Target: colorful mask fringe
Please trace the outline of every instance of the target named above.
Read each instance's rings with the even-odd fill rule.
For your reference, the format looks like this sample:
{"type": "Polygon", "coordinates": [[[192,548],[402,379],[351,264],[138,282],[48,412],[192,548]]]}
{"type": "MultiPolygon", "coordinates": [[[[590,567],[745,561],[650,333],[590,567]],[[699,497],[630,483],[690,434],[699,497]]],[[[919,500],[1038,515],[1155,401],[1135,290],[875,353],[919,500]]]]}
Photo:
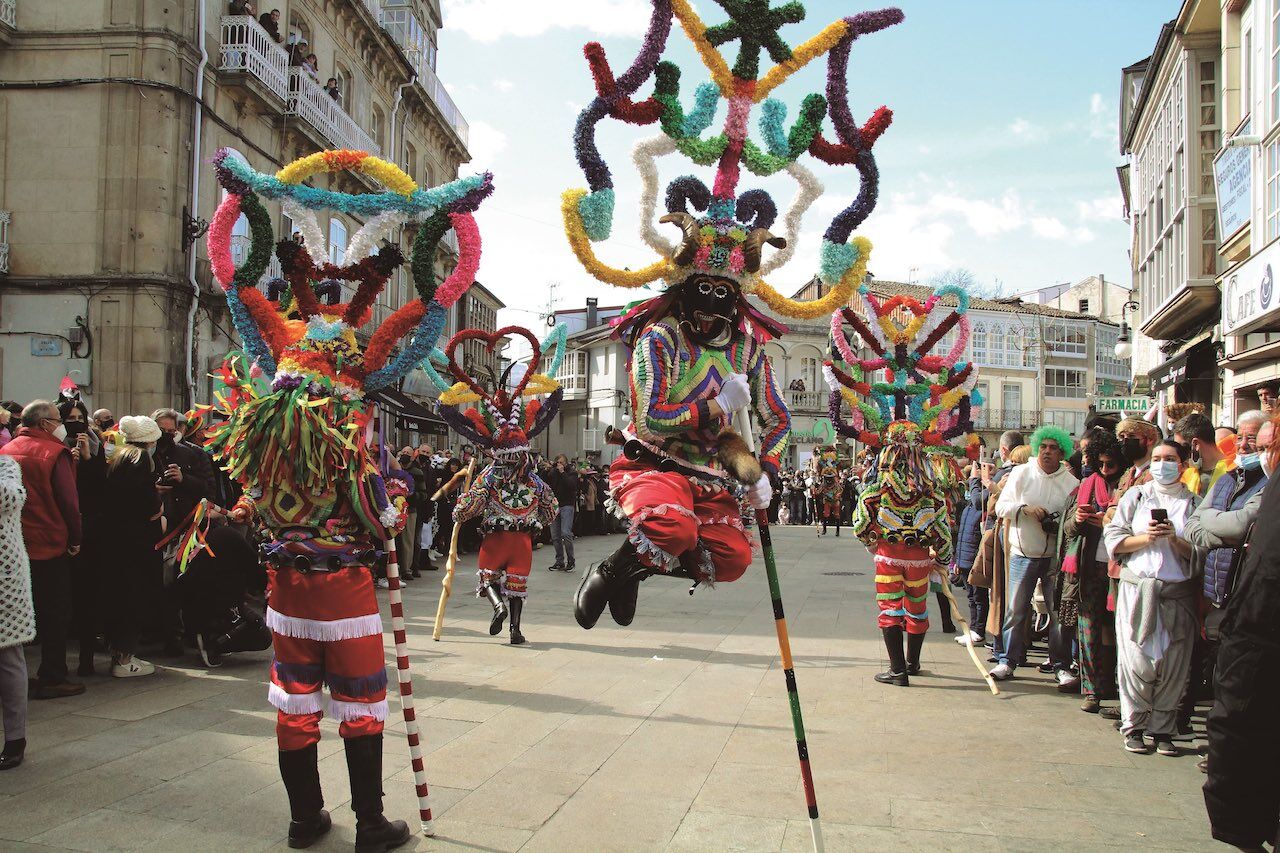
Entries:
{"type": "Polygon", "coordinates": [[[267,495],[265,515],[283,526],[327,526],[329,534],[344,535],[335,496],[342,493],[364,531],[382,538],[395,510],[359,435],[368,418],[363,410],[365,393],[394,385],[431,351],[444,328],[447,311],[474,281],[480,258],[480,239],[473,212],[492,191],[491,174],[464,178],[433,189],[422,189],[398,167],[359,151],[325,151],[295,161],[273,176],[259,173],[227,148],[214,157],[218,180],[227,194],[210,223],[208,245],[213,276],[225,292],[234,324],[253,363],[246,374],[237,360],[228,360],[219,375],[228,392],[218,402],[229,419],[211,431],[208,443],[233,478],[273,484],[281,500],[267,495]],[[399,308],[374,331],[363,349],[355,332],[368,322],[375,299],[404,258],[396,245],[376,246],[389,229],[412,222],[418,225],[409,262],[418,297],[399,308]],[[265,295],[257,286],[273,252],[271,220],[259,196],[280,201],[306,239],[305,246],[287,238],[274,247],[284,274],[265,295]],[[330,263],[315,211],[326,208],[368,219],[353,237],[341,265],[330,263]],[[384,192],[354,195],[318,189],[300,183],[318,173],[357,170],[384,184],[384,192]],[[449,228],[458,236],[459,256],[456,270],[437,286],[433,272],[435,251],[449,228]],[[231,231],[242,214],[248,219],[251,242],[246,260],[237,269],[231,255],[231,231]],[[339,302],[341,281],[355,283],[355,294],[349,303],[339,302]],[[252,380],[264,372],[271,378],[268,391],[254,386],[252,380]]]}
{"type": "Polygon", "coordinates": [[[530,440],[543,431],[555,417],[563,399],[563,389],[554,378],[564,354],[568,328],[560,324],[540,343],[528,328],[508,326],[491,333],[473,329],[461,330],[451,338],[443,351],[434,351],[437,358],[457,380],[452,386],[447,383],[428,358],[421,364],[440,390],[440,413],[453,429],[496,458],[528,453],[530,440]],[[500,377],[491,375],[487,384],[466,372],[457,359],[457,350],[467,341],[481,341],[491,353],[499,340],[512,335],[520,337],[529,343],[532,353],[523,376],[510,384],[509,377],[514,364],[500,377]],[[549,361],[545,372],[538,372],[544,357],[549,361]],[[545,394],[543,401],[535,398],[545,394]],[[462,406],[473,404],[464,411],[462,406]]]}
{"type": "Polygon", "coordinates": [[[891,112],[882,106],[860,127],[855,122],[848,104],[847,71],[853,41],[902,21],[903,12],[892,8],[839,19],[794,49],[781,38],[780,27],[804,19],[804,6],[794,0],[774,9],[766,0],[716,0],[731,20],[708,28],[686,0],[653,0],[653,13],[641,51],[627,71],[616,77],[600,43],[589,43],[584,50],[598,96],[580,113],[574,136],[576,158],[587,179],[589,189],[571,189],[562,195],[562,214],[569,242],[582,265],[596,278],[621,287],[638,287],[660,280],[676,285],[695,272],[731,279],[782,316],[816,318],[847,302],[865,275],[871,246],[868,239],[850,236],[873,209],[878,191],[878,173],[871,147],[891,122],[891,112]],[[615,204],[614,180],[595,142],[596,127],[606,116],[640,126],[658,123],[662,134],[639,142],[633,156],[642,180],[641,238],[663,258],[640,269],[618,269],[600,262],[591,245],[610,236],[615,204]],[[805,152],[830,165],[854,165],[861,180],[856,198],[832,220],[822,240],[820,278],[830,289],[824,297],[806,303],[785,298],[762,278],[792,257],[803,214],[823,190],[815,175],[798,160],[805,152]],[[695,90],[693,108],[686,113],[679,98],[680,70],[673,62],[660,61],[674,20],[678,21],[712,77],[695,90]],[[654,228],[658,191],[657,157],[678,152],[698,165],[717,167],[711,189],[694,176],[677,177],[665,189],[666,214],[655,221],[676,224],[684,233],[675,245],[654,228]],[[823,55],[829,56],[825,94],[812,93],[802,100],[796,122],[786,128],[787,105],[769,95],[796,71],[823,55]],[[742,167],[760,177],[786,171],[799,188],[783,219],[784,237],[776,237],[768,230],[777,221],[778,207],[760,188],[738,192],[742,167]],[[719,134],[705,136],[722,98],[726,103],[726,120],[719,134]],[[747,135],[752,110],[759,103],[760,143],[747,135]],[[737,40],[737,59],[731,68],[717,48],[737,40]],[[633,100],[637,90],[652,78],[653,94],[643,101],[633,100]],[[759,55],[763,49],[776,64],[761,76],[759,55]],[[836,141],[823,137],[822,122],[830,116],[836,141]],[[761,258],[765,243],[780,250],[772,258],[761,258]]]}
{"type": "Polygon", "coordinates": [[[937,554],[951,554],[951,534],[943,510],[949,507],[961,478],[957,458],[977,459],[980,448],[971,417],[983,401],[975,389],[978,373],[976,365],[961,360],[970,337],[969,296],[963,289],[949,285],[937,289],[923,303],[903,295],[880,301],[864,284],[859,289],[866,317],[846,306],[831,316],[831,359],[825,363],[824,374],[830,388],[830,416],[838,432],[869,446],[874,454],[854,520],[854,532],[866,542],[880,537],[892,541],[931,545],[937,554]],[[933,354],[945,336],[955,330],[955,341],[944,354],[933,354]],[[860,358],[855,351],[864,345],[872,351],[872,358],[860,358]],[[944,297],[956,297],[955,309],[941,304],[944,297]],[[846,323],[854,333],[852,342],[846,331],[846,323]],[[883,379],[873,378],[883,370],[883,379]]]}

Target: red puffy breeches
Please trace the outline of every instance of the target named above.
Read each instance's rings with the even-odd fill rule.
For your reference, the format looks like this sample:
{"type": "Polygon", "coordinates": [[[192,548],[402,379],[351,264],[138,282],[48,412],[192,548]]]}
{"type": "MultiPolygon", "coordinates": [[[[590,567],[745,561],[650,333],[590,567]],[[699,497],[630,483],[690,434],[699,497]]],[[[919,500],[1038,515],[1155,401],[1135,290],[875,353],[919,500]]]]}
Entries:
{"type": "Polygon", "coordinates": [[[910,634],[925,634],[929,627],[927,602],[929,597],[929,577],[936,565],[926,548],[882,541],[876,545],[874,558],[876,597],[880,611],[878,622],[879,628],[902,627],[910,634]]]}
{"type": "Polygon", "coordinates": [[[740,509],[731,492],[721,487],[701,485],[678,473],[660,471],[646,463],[619,457],[610,467],[610,484],[613,498],[627,515],[629,522],[629,539],[647,564],[664,573],[681,566],[705,582],[731,582],[742,576],[752,559],[751,544],[741,520],[740,509]]]}
{"type": "Polygon", "coordinates": [[[269,571],[268,626],[272,629],[275,658],[272,664],[269,700],[278,710],[277,735],[280,750],[299,750],[319,741],[319,721],[323,715],[322,684],[329,689],[329,713],[340,721],[340,735],[348,738],[381,733],[387,712],[386,694],[387,680],[383,647],[382,626],[370,572],[363,568],[348,568],[332,573],[305,574],[286,568],[269,571]]]}
{"type": "Polygon", "coordinates": [[[478,597],[485,597],[484,587],[493,582],[501,582],[503,595],[526,598],[532,559],[532,537],[530,531],[493,531],[486,535],[482,542],[478,558],[478,597]]]}

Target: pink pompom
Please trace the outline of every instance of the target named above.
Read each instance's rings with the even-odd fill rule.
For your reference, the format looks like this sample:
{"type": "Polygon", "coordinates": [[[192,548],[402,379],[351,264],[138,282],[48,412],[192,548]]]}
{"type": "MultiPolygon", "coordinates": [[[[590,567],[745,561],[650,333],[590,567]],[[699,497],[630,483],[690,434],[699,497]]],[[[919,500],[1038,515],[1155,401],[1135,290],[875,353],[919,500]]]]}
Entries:
{"type": "Polygon", "coordinates": [[[730,251],[728,262],[730,270],[736,274],[741,273],[745,264],[745,259],[741,247],[736,247],[730,251]]]}
{"type": "Polygon", "coordinates": [[[255,359],[250,369],[249,374],[251,378],[259,378],[263,376],[263,371],[257,359],[255,359]]]}
{"type": "Polygon", "coordinates": [[[452,213],[450,219],[459,244],[459,258],[457,266],[453,272],[438,288],[434,300],[444,307],[450,307],[475,280],[481,256],[481,241],[479,229],[471,213],[452,213]]]}
{"type": "Polygon", "coordinates": [[[231,254],[231,238],[233,229],[241,213],[240,196],[229,194],[216,211],[208,229],[207,245],[212,271],[215,279],[224,290],[231,290],[236,269],[231,254]]]}

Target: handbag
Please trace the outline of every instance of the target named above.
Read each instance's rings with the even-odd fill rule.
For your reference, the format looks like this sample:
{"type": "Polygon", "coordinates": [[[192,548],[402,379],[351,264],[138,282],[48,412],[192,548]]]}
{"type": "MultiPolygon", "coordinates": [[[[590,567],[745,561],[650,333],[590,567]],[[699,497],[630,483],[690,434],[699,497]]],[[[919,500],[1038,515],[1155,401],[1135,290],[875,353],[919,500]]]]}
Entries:
{"type": "Polygon", "coordinates": [[[988,588],[992,587],[992,574],[994,565],[996,542],[996,527],[983,532],[978,548],[974,563],[969,572],[967,581],[970,586],[988,588]]]}

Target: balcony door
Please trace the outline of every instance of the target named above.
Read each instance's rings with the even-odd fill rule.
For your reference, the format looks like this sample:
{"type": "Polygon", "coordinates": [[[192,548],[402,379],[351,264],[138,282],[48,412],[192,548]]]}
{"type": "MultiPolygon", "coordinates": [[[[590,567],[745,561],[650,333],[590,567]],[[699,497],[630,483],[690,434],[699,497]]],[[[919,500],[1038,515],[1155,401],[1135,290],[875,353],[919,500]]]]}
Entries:
{"type": "Polygon", "coordinates": [[[1002,387],[1002,424],[1005,429],[1014,429],[1021,426],[1022,389],[1021,384],[1006,383],[1002,387]]]}

